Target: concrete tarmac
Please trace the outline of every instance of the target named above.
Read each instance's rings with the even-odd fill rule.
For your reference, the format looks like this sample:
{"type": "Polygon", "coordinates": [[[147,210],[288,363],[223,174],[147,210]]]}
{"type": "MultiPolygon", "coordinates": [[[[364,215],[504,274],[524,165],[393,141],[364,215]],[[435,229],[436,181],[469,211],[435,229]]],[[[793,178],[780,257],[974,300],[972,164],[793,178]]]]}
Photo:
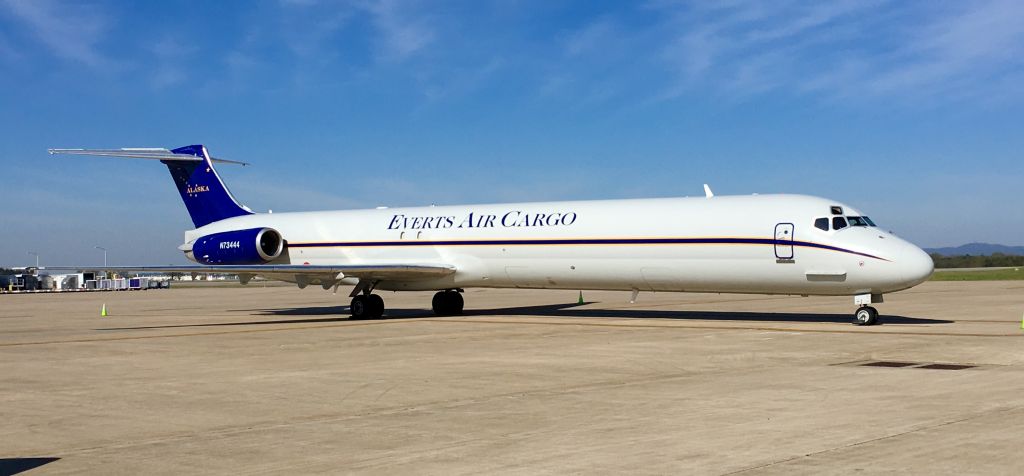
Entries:
{"type": "Polygon", "coordinates": [[[884,324],[868,328],[852,326],[853,298],[643,293],[634,305],[623,292],[584,292],[586,304],[578,307],[576,291],[467,290],[467,315],[439,319],[429,314],[430,293],[383,293],[389,309],[382,321],[349,321],[344,314],[348,298],[313,288],[259,287],[0,296],[0,475],[28,469],[27,474],[336,473],[403,474],[820,474],[825,473],[1024,474],[1024,459],[1015,454],[1024,439],[1024,282],[929,282],[906,292],[888,295],[879,307],[884,324]],[[111,315],[98,316],[104,302],[111,315]]]}

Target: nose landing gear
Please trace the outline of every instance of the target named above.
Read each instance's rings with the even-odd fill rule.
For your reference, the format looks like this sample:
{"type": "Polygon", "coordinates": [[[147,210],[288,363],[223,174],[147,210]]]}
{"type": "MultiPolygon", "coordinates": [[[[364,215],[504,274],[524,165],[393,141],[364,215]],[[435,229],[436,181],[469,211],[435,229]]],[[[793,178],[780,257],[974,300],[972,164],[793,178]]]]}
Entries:
{"type": "Polygon", "coordinates": [[[878,311],[873,307],[864,305],[855,312],[855,324],[861,326],[867,326],[876,325],[878,322],[878,311]]]}
{"type": "Polygon", "coordinates": [[[869,304],[885,302],[882,294],[875,294],[866,293],[854,296],[854,303],[859,306],[858,310],[854,313],[854,324],[861,326],[869,326],[878,324],[878,311],[869,304]]]}

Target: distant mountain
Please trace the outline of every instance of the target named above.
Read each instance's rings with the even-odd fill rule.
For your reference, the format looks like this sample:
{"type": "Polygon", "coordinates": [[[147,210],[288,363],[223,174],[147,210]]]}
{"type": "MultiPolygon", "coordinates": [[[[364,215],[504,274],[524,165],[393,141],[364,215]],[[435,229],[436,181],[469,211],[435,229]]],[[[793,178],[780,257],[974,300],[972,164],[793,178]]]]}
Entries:
{"type": "Polygon", "coordinates": [[[963,255],[980,256],[987,256],[996,253],[1001,253],[1007,255],[1024,255],[1024,246],[1009,246],[997,244],[979,243],[971,243],[955,247],[929,248],[923,248],[928,254],[938,254],[946,256],[959,256],[963,255]]]}

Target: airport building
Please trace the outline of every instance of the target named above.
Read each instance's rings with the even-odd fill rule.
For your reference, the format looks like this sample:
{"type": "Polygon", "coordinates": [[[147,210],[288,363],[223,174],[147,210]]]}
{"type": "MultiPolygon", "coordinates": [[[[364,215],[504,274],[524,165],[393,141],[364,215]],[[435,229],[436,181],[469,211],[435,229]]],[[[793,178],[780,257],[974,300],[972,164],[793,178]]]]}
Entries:
{"type": "Polygon", "coordinates": [[[5,275],[0,275],[0,292],[8,293],[25,292],[52,292],[85,291],[134,290],[159,289],[170,287],[171,276],[145,276],[108,278],[104,274],[90,271],[78,273],[62,274],[38,274],[39,270],[32,268],[27,268],[25,273],[5,275]]]}

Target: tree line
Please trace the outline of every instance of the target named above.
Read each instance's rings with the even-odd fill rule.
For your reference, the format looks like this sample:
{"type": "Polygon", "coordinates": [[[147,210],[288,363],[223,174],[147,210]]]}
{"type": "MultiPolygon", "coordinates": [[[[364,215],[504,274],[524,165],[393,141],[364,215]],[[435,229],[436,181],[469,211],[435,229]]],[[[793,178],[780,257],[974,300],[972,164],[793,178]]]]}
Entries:
{"type": "Polygon", "coordinates": [[[1000,253],[996,253],[986,256],[958,255],[960,256],[947,256],[939,254],[930,254],[933,260],[936,268],[970,268],[993,267],[1009,267],[1024,266],[1024,256],[1020,255],[1007,255],[1000,253]]]}

